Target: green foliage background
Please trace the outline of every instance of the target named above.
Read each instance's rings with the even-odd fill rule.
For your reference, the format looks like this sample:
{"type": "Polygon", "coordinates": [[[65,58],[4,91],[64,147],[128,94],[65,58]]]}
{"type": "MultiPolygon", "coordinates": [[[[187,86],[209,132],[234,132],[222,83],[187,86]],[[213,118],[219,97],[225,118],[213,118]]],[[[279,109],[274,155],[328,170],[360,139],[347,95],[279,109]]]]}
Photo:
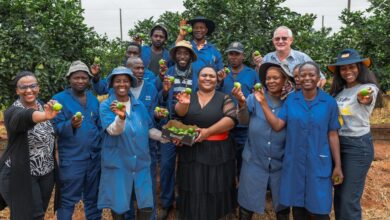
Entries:
{"type": "MultiPolygon", "coordinates": [[[[274,29],[281,25],[289,26],[293,30],[295,39],[293,47],[308,54],[325,69],[326,64],[333,63],[338,52],[345,48],[356,48],[362,55],[372,57],[374,64],[373,69],[380,80],[381,88],[385,91],[390,89],[390,0],[369,0],[371,7],[365,12],[359,11],[349,12],[345,10],[340,17],[344,25],[338,33],[331,34],[331,29],[313,30],[313,24],[316,17],[312,14],[301,15],[281,5],[285,0],[186,0],[182,3],[186,9],[183,13],[173,12],[166,12],[157,18],[152,17],[138,22],[133,29],[129,30],[129,35],[133,36],[138,33],[144,33],[149,35],[149,30],[157,23],[165,25],[169,32],[169,40],[167,45],[172,45],[178,35],[178,24],[181,19],[190,19],[196,16],[201,15],[213,20],[217,25],[215,32],[208,39],[213,43],[223,52],[231,41],[240,41],[245,45],[247,61],[249,63],[250,54],[258,49],[263,55],[274,50],[271,40],[274,29]]],[[[78,0],[0,0],[0,104],[3,108],[11,103],[14,98],[14,87],[9,84],[19,70],[29,70],[34,72],[38,75],[41,88],[41,98],[47,100],[55,93],[66,87],[66,81],[64,77],[71,61],[81,60],[90,65],[96,55],[102,59],[102,73],[109,73],[112,68],[121,64],[126,44],[118,39],[108,41],[107,37],[98,35],[94,30],[84,24],[83,11],[78,0]]],[[[145,43],[150,43],[148,38],[145,43]]]]}

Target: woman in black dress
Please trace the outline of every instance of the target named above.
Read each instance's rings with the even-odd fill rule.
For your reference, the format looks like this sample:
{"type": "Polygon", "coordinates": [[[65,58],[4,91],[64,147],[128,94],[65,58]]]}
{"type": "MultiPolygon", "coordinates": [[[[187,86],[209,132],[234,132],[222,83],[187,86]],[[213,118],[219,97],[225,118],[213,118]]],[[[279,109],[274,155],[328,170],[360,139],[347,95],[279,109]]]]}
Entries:
{"type": "Polygon", "coordinates": [[[198,74],[198,82],[199,90],[191,95],[184,93],[179,93],[177,97],[178,101],[175,107],[177,115],[181,117],[184,124],[195,125],[200,128],[197,130],[199,134],[193,146],[181,146],[177,141],[178,163],[177,180],[179,195],[177,202],[180,218],[185,219],[205,219],[215,220],[226,216],[234,210],[236,197],[235,192],[235,151],[233,141],[229,135],[229,130],[233,128],[237,122],[236,115],[236,110],[234,104],[229,96],[215,90],[217,83],[217,73],[213,67],[206,66],[201,69],[198,74]]]}

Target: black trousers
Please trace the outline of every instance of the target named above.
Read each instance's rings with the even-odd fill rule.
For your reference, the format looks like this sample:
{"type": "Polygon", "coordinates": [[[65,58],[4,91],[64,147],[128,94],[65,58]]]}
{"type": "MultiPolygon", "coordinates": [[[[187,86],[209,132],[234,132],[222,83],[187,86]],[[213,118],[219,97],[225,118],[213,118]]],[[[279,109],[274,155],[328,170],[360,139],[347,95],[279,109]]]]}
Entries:
{"type": "MultiPolygon", "coordinates": [[[[43,176],[32,176],[32,196],[33,200],[31,205],[33,206],[33,220],[43,220],[46,211],[50,200],[54,185],[55,180],[54,179],[54,170],[49,173],[43,176]]],[[[9,207],[11,203],[10,192],[10,183],[11,169],[4,164],[0,171],[0,192],[9,207]]]]}

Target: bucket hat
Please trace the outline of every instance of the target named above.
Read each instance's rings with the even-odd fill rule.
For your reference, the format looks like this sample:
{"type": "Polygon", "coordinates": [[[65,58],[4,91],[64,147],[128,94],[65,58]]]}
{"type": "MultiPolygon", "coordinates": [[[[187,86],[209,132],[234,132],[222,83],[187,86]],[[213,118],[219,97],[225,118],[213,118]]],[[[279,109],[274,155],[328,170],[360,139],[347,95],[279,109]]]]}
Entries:
{"type": "Polygon", "coordinates": [[[121,66],[118,67],[113,69],[109,76],[108,76],[107,80],[108,84],[110,87],[112,86],[111,81],[112,80],[114,76],[119,75],[128,75],[131,79],[131,87],[136,87],[138,83],[137,79],[136,78],[133,74],[131,70],[128,68],[121,66]]]}
{"type": "Polygon", "coordinates": [[[94,77],[91,73],[87,65],[81,61],[79,60],[77,61],[72,62],[67,73],[66,72],[66,77],[68,77],[73,73],[79,71],[83,71],[87,73],[90,77],[94,77]]]}
{"type": "Polygon", "coordinates": [[[334,73],[336,69],[337,66],[347,65],[350,64],[362,62],[368,69],[372,64],[372,62],[370,58],[361,58],[361,57],[357,51],[353,49],[345,49],[341,51],[337,57],[336,63],[328,65],[327,68],[330,72],[334,73]]]}

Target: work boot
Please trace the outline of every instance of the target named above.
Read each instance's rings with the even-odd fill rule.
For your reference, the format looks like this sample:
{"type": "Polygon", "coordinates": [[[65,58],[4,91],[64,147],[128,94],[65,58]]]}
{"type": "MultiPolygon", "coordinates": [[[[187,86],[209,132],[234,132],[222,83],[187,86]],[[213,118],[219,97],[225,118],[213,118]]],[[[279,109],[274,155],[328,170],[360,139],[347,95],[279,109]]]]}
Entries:
{"type": "Polygon", "coordinates": [[[152,210],[153,212],[152,208],[145,208],[141,209],[138,209],[137,211],[137,215],[136,219],[139,220],[150,220],[151,214],[152,216],[152,210]]]}
{"type": "Polygon", "coordinates": [[[158,215],[157,220],[167,220],[169,215],[169,213],[172,208],[173,207],[168,207],[170,208],[163,208],[159,211],[158,215]]]}
{"type": "Polygon", "coordinates": [[[289,218],[290,208],[285,209],[281,210],[276,213],[276,219],[279,220],[289,220],[289,218]]]}
{"type": "Polygon", "coordinates": [[[241,207],[239,207],[239,220],[251,220],[253,215],[253,212],[245,209],[241,207]]]}

